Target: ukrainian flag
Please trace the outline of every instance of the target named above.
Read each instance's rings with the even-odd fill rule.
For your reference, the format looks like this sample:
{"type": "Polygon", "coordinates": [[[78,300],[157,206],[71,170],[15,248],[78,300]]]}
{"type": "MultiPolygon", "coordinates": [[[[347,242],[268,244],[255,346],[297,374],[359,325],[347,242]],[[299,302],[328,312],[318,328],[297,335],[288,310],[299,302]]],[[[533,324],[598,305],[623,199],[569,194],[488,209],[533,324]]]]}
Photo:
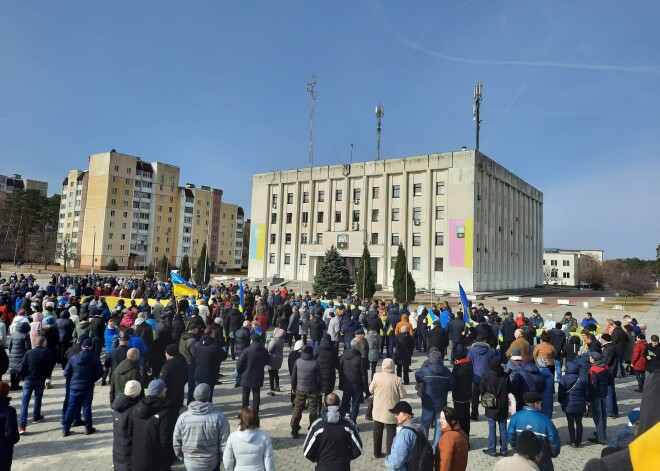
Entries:
{"type": "Polygon", "coordinates": [[[432,325],[434,321],[438,320],[439,318],[430,310],[428,310],[427,319],[427,321],[428,325],[432,325]]]}
{"type": "Polygon", "coordinates": [[[173,291],[175,296],[192,296],[197,297],[198,293],[197,289],[192,284],[188,282],[184,279],[177,273],[171,272],[171,278],[173,286],[173,291]]]}

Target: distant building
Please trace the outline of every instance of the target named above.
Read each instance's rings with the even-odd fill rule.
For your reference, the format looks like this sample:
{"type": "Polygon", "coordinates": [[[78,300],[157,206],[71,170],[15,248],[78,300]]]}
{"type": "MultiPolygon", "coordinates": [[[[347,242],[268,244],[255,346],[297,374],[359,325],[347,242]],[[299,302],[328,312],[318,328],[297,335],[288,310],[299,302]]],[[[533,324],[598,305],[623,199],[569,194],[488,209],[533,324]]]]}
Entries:
{"type": "Polygon", "coordinates": [[[48,188],[48,183],[42,181],[27,179],[23,179],[21,175],[15,174],[11,176],[0,175],[0,204],[12,193],[14,189],[31,190],[31,189],[38,190],[43,196],[47,196],[48,188]]]}
{"type": "Polygon", "coordinates": [[[604,257],[604,250],[579,250],[559,249],[553,248],[551,249],[544,249],[543,258],[543,274],[544,284],[551,285],[563,285],[570,286],[587,285],[588,283],[580,281],[576,275],[579,268],[580,259],[586,255],[590,256],[602,264],[604,257]]]}
{"type": "Polygon", "coordinates": [[[243,255],[244,223],[244,211],[242,207],[234,204],[230,204],[224,203],[221,208],[221,215],[219,233],[219,248],[216,267],[216,271],[236,270],[240,270],[242,266],[243,255]]]}
{"type": "Polygon", "coordinates": [[[253,182],[248,276],[263,279],[277,276],[288,279],[311,281],[326,251],[334,244],[355,276],[365,242],[370,250],[372,268],[379,284],[386,288],[392,288],[397,249],[400,242],[406,250],[408,265],[418,289],[457,291],[459,281],[468,292],[524,288],[542,284],[543,232],[543,196],[541,192],[481,153],[465,150],[438,154],[262,173],[253,175],[253,182]]]}

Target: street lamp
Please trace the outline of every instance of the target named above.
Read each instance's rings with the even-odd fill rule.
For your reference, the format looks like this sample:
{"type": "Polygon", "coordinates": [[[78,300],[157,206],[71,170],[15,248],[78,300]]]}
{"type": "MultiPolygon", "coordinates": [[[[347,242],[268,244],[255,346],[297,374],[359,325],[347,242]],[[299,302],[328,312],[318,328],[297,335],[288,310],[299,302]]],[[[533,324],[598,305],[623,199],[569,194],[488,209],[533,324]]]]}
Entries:
{"type": "Polygon", "coordinates": [[[96,231],[95,226],[93,226],[94,233],[93,234],[93,241],[92,258],[92,262],[91,273],[93,276],[94,272],[94,268],[95,254],[95,249],[96,231]]]}

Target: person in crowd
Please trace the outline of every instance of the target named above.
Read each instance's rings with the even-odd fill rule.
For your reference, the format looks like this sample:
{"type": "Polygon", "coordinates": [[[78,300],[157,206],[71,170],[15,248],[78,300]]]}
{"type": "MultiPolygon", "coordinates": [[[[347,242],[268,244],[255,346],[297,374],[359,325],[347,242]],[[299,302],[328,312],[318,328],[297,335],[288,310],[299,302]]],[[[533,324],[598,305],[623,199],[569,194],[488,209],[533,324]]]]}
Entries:
{"type": "Polygon", "coordinates": [[[467,435],[461,428],[453,409],[449,407],[444,407],[440,413],[440,420],[439,425],[442,431],[442,435],[435,449],[436,461],[435,471],[464,471],[467,469],[468,459],[469,443],[467,435]]]}
{"type": "Polygon", "coordinates": [[[612,338],[610,334],[602,334],[600,340],[602,347],[602,358],[604,365],[608,367],[610,374],[606,404],[606,409],[608,417],[613,418],[618,418],[619,414],[615,383],[620,367],[620,357],[616,345],[612,342],[612,338]]]}
{"type": "Polygon", "coordinates": [[[340,413],[340,399],[335,393],[329,393],[324,400],[326,415],[312,423],[303,446],[303,453],[306,458],[316,464],[315,471],[350,471],[352,461],[358,458],[363,452],[361,438],[354,423],[347,419],[342,417],[340,413]]]}
{"type": "Polygon", "coordinates": [[[275,471],[275,458],[271,439],[267,432],[260,429],[260,423],[258,415],[251,407],[242,407],[239,416],[240,421],[239,429],[229,435],[223,455],[223,463],[226,471],[275,471]]]}
{"type": "Polygon", "coordinates": [[[28,409],[30,400],[33,393],[35,397],[33,412],[33,423],[39,423],[43,421],[44,417],[41,412],[42,399],[45,387],[46,380],[51,376],[55,363],[55,356],[46,347],[47,342],[45,336],[39,336],[36,343],[36,347],[26,352],[23,358],[20,370],[20,374],[23,379],[23,391],[21,407],[21,416],[19,426],[19,433],[22,434],[26,432],[28,409]]]}
{"type": "Polygon", "coordinates": [[[268,395],[274,396],[276,392],[280,392],[280,384],[279,371],[282,366],[284,353],[285,339],[287,333],[282,326],[284,325],[280,323],[280,326],[274,330],[270,339],[267,345],[267,350],[271,357],[271,361],[267,368],[269,377],[270,388],[268,395]]]}
{"type": "Polygon", "coordinates": [[[598,324],[596,320],[593,316],[591,312],[587,312],[584,317],[580,324],[583,329],[588,327],[589,326],[597,326],[598,324]]]}
{"type": "Polygon", "coordinates": [[[498,461],[492,471],[539,471],[539,465],[543,456],[543,450],[544,446],[542,441],[532,431],[524,430],[517,437],[517,444],[515,449],[516,453],[511,457],[502,459],[498,461]]]}
{"type": "Polygon", "coordinates": [[[188,386],[187,403],[192,402],[195,383],[195,347],[201,335],[199,326],[196,324],[189,324],[188,328],[182,335],[179,342],[179,353],[183,356],[187,363],[188,369],[188,386]]]}
{"type": "Polygon", "coordinates": [[[127,433],[132,439],[131,457],[130,461],[131,471],[169,471],[175,456],[173,450],[173,433],[176,417],[172,412],[166,397],[166,386],[163,380],[155,379],[149,383],[146,394],[131,411],[128,417],[127,433]]]}
{"type": "MultiPolygon", "coordinates": [[[[57,345],[56,362],[61,364],[61,360],[66,351],[71,347],[73,339],[73,333],[75,329],[75,324],[71,321],[69,312],[65,310],[56,321],[56,326],[59,336],[59,342],[57,345]]],[[[109,348],[108,346],[106,353],[109,353],[109,348]]]]}
{"type": "Polygon", "coordinates": [[[412,363],[412,357],[414,349],[414,342],[413,338],[408,331],[409,327],[405,325],[400,327],[400,331],[394,338],[395,349],[393,357],[397,368],[397,376],[402,377],[404,385],[409,385],[409,376],[410,366],[412,363]]]}
{"type": "Polygon", "coordinates": [[[125,385],[123,391],[119,393],[111,405],[113,422],[113,445],[112,449],[113,471],[131,471],[132,438],[128,433],[128,417],[135,405],[139,402],[142,391],[141,382],[130,379],[125,385]]]}
{"type": "Polygon", "coordinates": [[[634,392],[643,393],[646,365],[646,358],[645,353],[647,345],[646,336],[643,334],[638,334],[635,342],[631,359],[631,366],[639,387],[634,392]]]}
{"type": "Polygon", "coordinates": [[[12,391],[20,390],[20,371],[23,359],[27,351],[32,348],[30,337],[30,324],[26,322],[22,322],[17,325],[15,332],[11,334],[9,345],[9,361],[8,370],[10,374],[10,386],[12,391]]]}
{"type": "Polygon", "coordinates": [[[82,351],[71,358],[68,362],[64,370],[64,376],[69,382],[70,389],[66,414],[65,418],[62,425],[62,434],[65,438],[70,435],[70,429],[73,423],[78,410],[82,407],[85,427],[85,434],[89,435],[97,431],[92,425],[92,404],[94,393],[94,383],[102,377],[103,367],[98,356],[93,350],[93,341],[87,337],[82,344],[82,351]]]}
{"type": "Polygon", "coordinates": [[[19,442],[20,438],[18,427],[17,413],[15,408],[10,406],[10,399],[9,395],[11,387],[7,382],[0,381],[0,427],[2,431],[0,435],[0,469],[7,470],[11,470],[13,458],[14,446],[19,442]]]}
{"type": "Polygon", "coordinates": [[[202,337],[195,346],[195,379],[196,385],[205,384],[209,386],[212,399],[215,386],[218,379],[218,375],[221,362],[227,358],[227,354],[215,337],[215,333],[212,328],[207,327],[202,337]]]}
{"type": "Polygon", "coordinates": [[[595,352],[591,352],[589,355],[591,365],[589,371],[589,394],[591,407],[591,411],[596,429],[596,436],[588,438],[589,442],[605,445],[607,439],[606,435],[607,417],[606,401],[607,401],[608,390],[610,383],[610,373],[608,367],[604,364],[601,353],[595,352]]]}
{"type": "MultiPolygon", "coordinates": [[[[509,350],[511,345],[517,338],[515,333],[518,329],[518,325],[514,319],[514,314],[507,311],[506,314],[503,311],[502,316],[503,320],[501,324],[502,340],[500,345],[501,349],[500,351],[505,353],[509,357],[509,350]]],[[[519,335],[522,336],[522,331],[519,335]]],[[[527,351],[529,352],[529,348],[527,351]]]]}
{"type": "Polygon", "coordinates": [[[515,373],[511,379],[511,392],[514,396],[516,401],[516,411],[522,410],[525,404],[523,398],[524,394],[528,392],[534,392],[540,395],[545,389],[545,378],[541,376],[539,369],[532,357],[524,357],[522,367],[515,373]]]}
{"type": "Polygon", "coordinates": [[[506,356],[509,357],[511,356],[511,348],[518,348],[521,352],[521,356],[525,357],[531,354],[531,347],[529,342],[524,338],[522,329],[516,329],[514,332],[514,340],[506,351],[506,356]]]}
{"type": "Polygon", "coordinates": [[[297,360],[294,365],[291,377],[291,386],[292,390],[295,395],[293,413],[290,421],[292,438],[299,438],[300,423],[304,406],[306,405],[309,411],[309,420],[310,426],[317,419],[322,386],[321,376],[321,372],[318,361],[314,358],[312,346],[303,346],[301,358],[297,360]]]}
{"type": "Polygon", "coordinates": [[[188,406],[188,410],[179,416],[175,425],[173,439],[174,452],[179,459],[183,460],[186,470],[193,471],[200,470],[219,470],[230,432],[230,426],[224,415],[212,404],[212,388],[207,384],[201,383],[196,386],[193,396],[195,400],[188,406]]]}
{"type": "Polygon", "coordinates": [[[429,353],[429,364],[421,368],[415,373],[416,387],[418,394],[422,400],[422,407],[421,424],[425,431],[427,438],[429,434],[429,427],[433,422],[435,431],[432,445],[435,450],[442,433],[440,425],[440,411],[447,406],[447,397],[453,386],[452,374],[443,364],[442,354],[436,348],[429,353]]]}
{"type": "Polygon", "coordinates": [[[453,383],[452,394],[453,408],[459,424],[468,437],[469,443],[470,428],[470,407],[472,396],[472,387],[474,375],[472,362],[467,357],[467,352],[463,350],[457,352],[454,365],[452,369],[452,377],[453,383]]]}
{"type": "Polygon", "coordinates": [[[495,358],[495,354],[488,344],[484,342],[482,337],[478,336],[475,343],[471,346],[468,352],[467,357],[471,362],[473,366],[473,379],[472,392],[471,415],[471,420],[478,421],[478,408],[480,401],[480,385],[482,377],[489,369],[489,364],[491,359],[495,358]]]}
{"type": "Polygon", "coordinates": [[[164,381],[166,386],[166,398],[173,408],[177,413],[183,407],[184,401],[184,390],[185,386],[188,382],[188,366],[186,360],[180,353],[176,344],[169,344],[165,350],[165,355],[166,361],[160,372],[160,379],[164,381]]]}
{"type": "Polygon", "coordinates": [[[541,396],[534,392],[528,392],[523,395],[524,406],[523,410],[517,412],[511,417],[508,428],[508,440],[512,447],[516,448],[519,435],[524,431],[528,431],[532,432],[542,439],[542,456],[538,466],[541,471],[554,471],[552,459],[560,455],[561,445],[559,434],[551,419],[542,414],[540,410],[541,406],[541,396]]]}
{"type": "MultiPolygon", "coordinates": [[[[644,356],[646,360],[645,370],[646,372],[646,377],[647,377],[660,368],[660,336],[653,334],[655,335],[651,335],[651,343],[647,345],[644,351],[644,356]]],[[[10,364],[11,362],[11,354],[10,356],[10,364]]]]}
{"type": "Polygon", "coordinates": [[[457,352],[465,349],[463,333],[465,329],[465,324],[463,318],[460,316],[455,316],[452,318],[453,314],[450,313],[450,320],[445,328],[449,339],[452,343],[450,362],[453,365],[455,361],[457,352]]]}
{"type": "Polygon", "coordinates": [[[316,312],[310,320],[309,325],[310,338],[312,347],[315,353],[323,337],[324,332],[327,330],[327,326],[324,322],[320,315],[319,316],[316,312]]]}
{"type": "Polygon", "coordinates": [[[577,320],[578,319],[573,318],[572,313],[570,312],[566,312],[562,321],[562,330],[567,330],[565,331],[569,333],[573,332],[577,332],[578,325],[577,320]]]}
{"type": "Polygon", "coordinates": [[[345,350],[339,361],[339,388],[343,393],[341,404],[341,413],[346,414],[350,410],[350,418],[355,424],[359,411],[359,406],[363,399],[364,388],[362,370],[362,358],[360,353],[357,349],[357,340],[353,339],[349,350],[345,350]]]}
{"type": "Polygon", "coordinates": [[[561,329],[561,323],[550,323],[553,327],[548,331],[549,343],[553,346],[555,354],[553,358],[554,370],[557,383],[562,375],[562,353],[564,350],[567,340],[565,333],[561,329]]]}
{"type": "Polygon", "coordinates": [[[588,382],[585,378],[579,375],[579,368],[577,364],[573,362],[566,363],[566,374],[560,379],[558,387],[558,400],[567,419],[569,435],[569,445],[573,448],[577,448],[581,447],[583,432],[583,426],[582,421],[589,393],[588,382]]]}
{"type": "Polygon", "coordinates": [[[136,348],[132,348],[127,351],[126,357],[117,367],[113,372],[110,385],[110,403],[113,403],[117,394],[124,390],[125,385],[128,381],[133,380],[137,381],[142,385],[142,379],[140,367],[138,366],[139,352],[136,348]]]}
{"type": "Polygon", "coordinates": [[[408,462],[412,455],[412,451],[416,444],[417,440],[421,439],[426,440],[422,426],[413,419],[414,415],[411,405],[405,401],[401,401],[388,411],[396,416],[398,431],[393,441],[391,452],[385,459],[385,465],[388,470],[393,471],[403,471],[407,469],[408,462]]]}
{"type": "Polygon", "coordinates": [[[270,363],[271,359],[270,355],[262,345],[260,336],[252,333],[250,346],[242,352],[236,363],[236,368],[237,372],[240,376],[240,385],[242,389],[242,407],[246,407],[249,403],[250,394],[252,394],[252,408],[255,414],[259,414],[260,400],[260,389],[263,387],[265,367],[270,363]]]}
{"type": "Polygon", "coordinates": [[[542,397],[542,405],[541,410],[543,414],[552,419],[554,396],[554,376],[549,367],[546,359],[540,357],[537,361],[537,365],[539,372],[544,384],[541,395],[542,397]]]}
{"type": "Polygon", "coordinates": [[[404,399],[406,394],[401,378],[395,375],[395,366],[392,359],[387,358],[383,360],[381,367],[381,372],[376,373],[372,379],[369,390],[373,397],[372,415],[374,423],[373,433],[374,453],[374,458],[379,459],[390,454],[392,444],[396,431],[397,420],[395,415],[389,410],[404,399]],[[386,429],[385,456],[382,452],[383,429],[386,429]]]}
{"type": "Polygon", "coordinates": [[[507,435],[506,424],[508,416],[508,408],[509,382],[509,377],[504,371],[498,358],[491,358],[489,362],[489,370],[484,373],[479,386],[481,395],[488,394],[495,400],[490,404],[493,407],[485,407],[485,414],[488,420],[489,429],[488,434],[488,448],[483,450],[484,453],[494,457],[497,456],[497,450],[496,429],[499,428],[500,438],[500,456],[507,456],[507,435]]]}
{"type": "Polygon", "coordinates": [[[442,353],[443,359],[446,357],[446,353],[449,343],[449,339],[448,335],[446,331],[441,325],[440,320],[435,320],[431,326],[431,328],[426,335],[428,345],[428,349],[435,347],[442,353]]]}
{"type": "Polygon", "coordinates": [[[375,325],[372,325],[367,333],[366,337],[365,337],[368,344],[368,354],[369,368],[371,372],[371,379],[375,375],[376,371],[377,364],[380,359],[380,353],[379,353],[381,342],[381,337],[378,331],[379,328],[375,325]]]}

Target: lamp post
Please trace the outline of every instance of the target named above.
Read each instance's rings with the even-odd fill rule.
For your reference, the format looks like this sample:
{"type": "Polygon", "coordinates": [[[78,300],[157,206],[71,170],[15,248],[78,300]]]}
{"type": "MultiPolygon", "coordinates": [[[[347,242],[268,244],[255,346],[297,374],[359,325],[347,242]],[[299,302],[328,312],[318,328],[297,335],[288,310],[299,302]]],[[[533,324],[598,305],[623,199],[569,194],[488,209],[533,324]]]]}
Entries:
{"type": "Polygon", "coordinates": [[[93,235],[93,240],[92,259],[92,263],[91,272],[92,276],[94,274],[95,250],[96,230],[94,225],[93,227],[94,232],[93,235]]]}
{"type": "Polygon", "coordinates": [[[381,129],[382,129],[381,124],[382,117],[384,116],[384,109],[382,105],[378,104],[375,108],[375,114],[377,118],[377,160],[380,160],[380,149],[381,129]]]}

